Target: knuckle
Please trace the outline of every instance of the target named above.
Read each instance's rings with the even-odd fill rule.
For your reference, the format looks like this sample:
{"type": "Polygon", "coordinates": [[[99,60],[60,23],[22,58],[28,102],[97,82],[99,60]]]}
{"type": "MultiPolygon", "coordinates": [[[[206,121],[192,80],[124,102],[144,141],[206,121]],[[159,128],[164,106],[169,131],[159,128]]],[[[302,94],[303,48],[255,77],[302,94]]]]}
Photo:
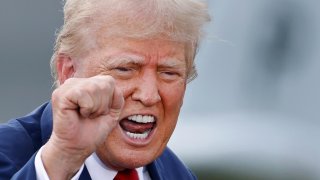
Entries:
{"type": "Polygon", "coordinates": [[[55,89],[52,93],[51,98],[53,103],[56,103],[58,100],[60,96],[60,92],[59,89],[55,89]]]}
{"type": "Polygon", "coordinates": [[[68,91],[66,93],[67,96],[74,96],[78,98],[82,98],[86,96],[86,92],[81,89],[83,88],[75,88],[71,89],[68,91]]]}
{"type": "Polygon", "coordinates": [[[69,78],[65,80],[64,83],[65,84],[67,85],[70,84],[74,83],[76,80],[76,78],[69,78]]]}
{"type": "Polygon", "coordinates": [[[99,84],[95,82],[92,82],[88,83],[83,86],[83,90],[91,94],[93,93],[93,94],[97,92],[98,89],[100,89],[99,84]]]}
{"type": "Polygon", "coordinates": [[[113,77],[108,75],[102,75],[98,76],[96,81],[95,82],[95,83],[101,91],[104,91],[102,92],[113,90],[113,89],[115,86],[115,81],[113,77]]]}
{"type": "Polygon", "coordinates": [[[113,86],[115,83],[115,81],[113,77],[109,75],[102,75],[104,76],[99,76],[104,83],[105,84],[111,86],[113,86]]]}
{"type": "Polygon", "coordinates": [[[110,86],[115,86],[115,79],[113,77],[109,76],[108,80],[109,78],[108,82],[110,86]]]}

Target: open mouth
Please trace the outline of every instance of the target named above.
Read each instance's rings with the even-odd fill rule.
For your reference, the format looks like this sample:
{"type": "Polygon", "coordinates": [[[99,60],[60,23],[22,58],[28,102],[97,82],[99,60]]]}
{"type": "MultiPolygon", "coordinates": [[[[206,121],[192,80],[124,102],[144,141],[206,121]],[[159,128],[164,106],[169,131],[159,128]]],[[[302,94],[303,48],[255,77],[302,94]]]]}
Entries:
{"type": "Polygon", "coordinates": [[[156,119],[154,116],[150,115],[132,115],[120,121],[120,126],[124,131],[129,138],[133,139],[137,139],[142,140],[147,139],[152,131],[156,126],[156,119]]]}

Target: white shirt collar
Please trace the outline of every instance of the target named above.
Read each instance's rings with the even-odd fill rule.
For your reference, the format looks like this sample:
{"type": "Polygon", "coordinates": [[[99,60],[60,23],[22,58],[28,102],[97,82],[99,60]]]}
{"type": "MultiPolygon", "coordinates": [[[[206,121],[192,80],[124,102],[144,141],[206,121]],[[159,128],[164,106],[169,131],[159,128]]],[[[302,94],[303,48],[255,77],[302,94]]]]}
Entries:
{"type": "MultiPolygon", "coordinates": [[[[92,180],[104,180],[108,179],[112,180],[116,175],[117,173],[118,172],[108,167],[100,160],[96,154],[97,153],[93,153],[92,155],[87,158],[85,162],[86,168],[87,168],[92,180]]],[[[147,170],[143,167],[141,167],[136,169],[140,180],[146,180],[150,179],[150,177],[147,170]]]]}

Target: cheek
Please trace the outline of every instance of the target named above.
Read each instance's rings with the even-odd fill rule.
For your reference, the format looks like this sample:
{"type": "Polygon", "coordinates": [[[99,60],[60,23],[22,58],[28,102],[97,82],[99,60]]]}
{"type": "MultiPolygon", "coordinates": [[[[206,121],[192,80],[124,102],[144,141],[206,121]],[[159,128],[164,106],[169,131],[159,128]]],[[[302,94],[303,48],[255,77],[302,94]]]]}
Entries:
{"type": "Polygon", "coordinates": [[[164,109],[164,113],[163,126],[164,127],[163,132],[164,138],[168,140],[173,132],[177,122],[180,111],[181,106],[183,101],[184,92],[184,88],[177,88],[174,90],[166,90],[166,91],[162,93],[167,95],[163,96],[162,97],[162,101],[164,109]]]}
{"type": "Polygon", "coordinates": [[[179,83],[179,84],[168,87],[163,89],[160,94],[164,104],[166,110],[179,111],[182,105],[186,87],[185,84],[186,83],[179,83]]]}
{"type": "Polygon", "coordinates": [[[171,136],[175,128],[178,118],[183,101],[184,94],[185,90],[185,86],[174,86],[171,88],[166,88],[162,91],[161,92],[161,96],[164,109],[164,117],[163,126],[164,128],[162,132],[163,137],[165,140],[167,142],[171,136]]]}
{"type": "Polygon", "coordinates": [[[134,85],[133,87],[132,82],[128,81],[123,81],[116,79],[115,78],[116,86],[118,89],[122,91],[124,98],[125,99],[129,97],[133,92],[134,90],[134,85]]]}

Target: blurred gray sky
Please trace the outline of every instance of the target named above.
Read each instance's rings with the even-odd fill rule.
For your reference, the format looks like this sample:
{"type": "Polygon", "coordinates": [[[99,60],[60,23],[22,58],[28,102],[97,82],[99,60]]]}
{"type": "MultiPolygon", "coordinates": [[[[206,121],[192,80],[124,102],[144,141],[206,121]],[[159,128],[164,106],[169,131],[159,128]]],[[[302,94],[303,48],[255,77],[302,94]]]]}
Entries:
{"type": "Polygon", "coordinates": [[[9,0],[2,0],[0,3],[0,56],[1,54],[0,66],[0,121],[6,121],[11,118],[24,115],[42,103],[48,100],[50,96],[52,82],[50,75],[49,60],[51,56],[55,32],[62,23],[62,14],[60,1],[49,1],[33,0],[29,1],[9,0]]]}
{"type": "MultiPolygon", "coordinates": [[[[197,65],[199,72],[199,77],[189,84],[177,130],[171,142],[172,147],[188,161],[210,161],[214,164],[222,163],[222,159],[234,160],[241,164],[242,158],[256,154],[260,157],[259,161],[263,163],[279,164],[278,168],[283,164],[302,164],[307,170],[320,169],[320,144],[318,140],[320,129],[320,83],[319,79],[320,75],[320,20],[320,1],[310,0],[209,0],[210,13],[214,15],[213,22],[207,26],[207,37],[201,45],[197,60],[197,65]],[[183,145],[186,138],[190,141],[194,141],[195,145],[191,149],[183,145]],[[203,138],[206,144],[198,139],[203,138]],[[193,134],[189,132],[199,130],[193,134]]],[[[60,1],[51,1],[31,0],[27,1],[9,0],[1,0],[0,8],[0,121],[4,122],[12,118],[21,116],[29,112],[42,103],[50,99],[52,80],[50,76],[49,61],[51,57],[55,31],[62,25],[62,6],[60,1]]]]}

